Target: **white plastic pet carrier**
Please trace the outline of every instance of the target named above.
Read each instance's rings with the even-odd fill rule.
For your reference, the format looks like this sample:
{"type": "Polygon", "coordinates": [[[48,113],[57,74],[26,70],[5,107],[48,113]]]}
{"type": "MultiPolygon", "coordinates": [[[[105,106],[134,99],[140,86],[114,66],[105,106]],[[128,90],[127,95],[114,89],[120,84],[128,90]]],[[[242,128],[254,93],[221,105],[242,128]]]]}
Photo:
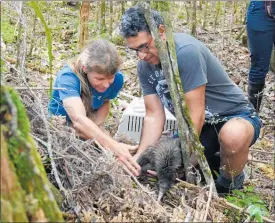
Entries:
{"type": "MultiPolygon", "coordinates": [[[[135,98],[129,105],[124,112],[121,119],[120,124],[118,128],[118,134],[126,134],[132,139],[138,142],[140,141],[142,127],[145,114],[145,109],[144,100],[141,98],[135,98]]],[[[164,131],[168,131],[169,130],[173,134],[176,132],[177,128],[176,118],[165,108],[166,122],[165,121],[164,131]]]]}

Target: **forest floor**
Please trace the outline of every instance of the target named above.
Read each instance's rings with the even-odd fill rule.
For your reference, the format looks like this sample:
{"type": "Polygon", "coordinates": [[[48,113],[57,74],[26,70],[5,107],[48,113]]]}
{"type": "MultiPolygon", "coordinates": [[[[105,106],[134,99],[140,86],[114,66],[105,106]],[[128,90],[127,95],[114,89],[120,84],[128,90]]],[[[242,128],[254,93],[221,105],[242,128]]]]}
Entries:
{"type": "MultiPolygon", "coordinates": [[[[180,189],[180,183],[171,190],[164,199],[162,204],[157,204],[154,200],[156,196],[153,189],[148,187],[140,187],[138,183],[132,181],[131,177],[124,172],[109,153],[90,151],[90,141],[85,142],[78,139],[72,129],[64,125],[64,119],[56,117],[45,123],[41,113],[41,106],[45,117],[47,117],[47,104],[49,100],[48,92],[49,80],[71,59],[78,53],[77,47],[78,39],[78,7],[71,7],[62,2],[44,3],[42,7],[53,36],[53,75],[48,72],[49,64],[44,30],[38,20],[34,32],[33,25],[33,15],[28,7],[24,12],[25,20],[23,26],[22,37],[27,30],[25,44],[21,42],[21,51],[19,58],[27,52],[25,63],[22,68],[15,68],[18,49],[18,37],[16,40],[18,14],[12,4],[4,2],[1,6],[1,26],[6,28],[0,32],[6,47],[1,47],[1,58],[6,62],[1,71],[1,81],[7,84],[17,88],[27,109],[31,123],[33,135],[49,177],[53,184],[58,187],[53,176],[45,145],[49,141],[48,133],[43,126],[46,124],[50,125],[50,133],[56,162],[59,166],[58,171],[63,183],[63,187],[73,195],[66,195],[67,201],[61,199],[60,205],[66,219],[74,219],[79,217],[79,221],[125,221],[179,221],[188,220],[189,208],[194,210],[193,215],[197,215],[201,207],[200,200],[205,206],[207,202],[206,189],[199,190],[190,186],[186,189],[180,189]],[[41,87],[45,90],[18,89],[25,86],[35,87],[41,87]],[[186,204],[181,200],[177,196],[185,197],[186,204]],[[82,159],[90,160],[90,166],[82,159]],[[193,191],[188,196],[187,190],[193,191]]],[[[275,137],[274,112],[275,90],[274,85],[275,77],[274,73],[269,72],[266,79],[266,85],[260,114],[263,124],[260,138],[250,149],[248,162],[246,167],[247,177],[245,181],[245,186],[253,186],[253,193],[259,195],[256,201],[264,204],[269,213],[266,217],[275,220],[274,199],[274,145],[275,137]]],[[[242,44],[242,40],[236,40],[236,36],[240,33],[244,25],[230,23],[230,13],[225,13],[226,15],[220,18],[219,23],[215,28],[211,19],[206,29],[202,29],[199,24],[197,28],[197,38],[206,44],[221,62],[231,79],[247,94],[247,84],[250,58],[248,48],[242,44]]],[[[124,92],[132,96],[141,97],[141,92],[136,73],[137,56],[128,54],[124,45],[116,43],[119,52],[123,58],[124,62],[121,69],[125,76],[124,92]]],[[[116,133],[124,107],[115,99],[112,103],[112,111],[105,126],[112,136],[116,133]]],[[[185,17],[179,17],[180,6],[172,17],[174,31],[190,33],[190,29],[185,17]]],[[[230,218],[213,204],[209,205],[212,212],[203,208],[208,220],[219,221],[230,218]]],[[[98,28],[95,19],[95,15],[91,15],[89,26],[90,36],[96,36],[98,28]]],[[[238,204],[242,202],[248,204],[252,202],[248,191],[242,193],[238,204]]],[[[120,95],[119,99],[130,103],[130,99],[120,95]]],[[[119,20],[119,12],[113,26],[117,27],[119,20]]],[[[97,6],[94,2],[92,10],[97,6]]],[[[195,218],[202,220],[199,216],[195,218]]]]}

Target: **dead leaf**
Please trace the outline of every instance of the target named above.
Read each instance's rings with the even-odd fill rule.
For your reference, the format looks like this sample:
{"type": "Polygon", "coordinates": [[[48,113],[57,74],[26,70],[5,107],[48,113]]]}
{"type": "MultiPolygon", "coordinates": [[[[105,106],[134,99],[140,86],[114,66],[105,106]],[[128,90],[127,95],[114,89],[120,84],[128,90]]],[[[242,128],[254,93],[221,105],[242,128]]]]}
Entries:
{"type": "Polygon", "coordinates": [[[261,163],[257,163],[256,167],[262,171],[265,175],[267,177],[272,180],[274,180],[275,179],[275,175],[274,170],[272,167],[272,166],[261,163]]]}

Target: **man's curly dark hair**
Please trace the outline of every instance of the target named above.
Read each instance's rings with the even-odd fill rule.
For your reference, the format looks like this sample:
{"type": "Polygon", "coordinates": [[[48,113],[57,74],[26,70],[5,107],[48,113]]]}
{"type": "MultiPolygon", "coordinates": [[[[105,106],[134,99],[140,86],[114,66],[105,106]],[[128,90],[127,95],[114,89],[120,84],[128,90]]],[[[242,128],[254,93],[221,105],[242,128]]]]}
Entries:
{"type": "MultiPolygon", "coordinates": [[[[139,7],[135,6],[128,9],[125,12],[121,19],[120,30],[121,34],[124,38],[133,37],[137,36],[139,32],[144,31],[150,34],[150,30],[143,13],[139,7]]],[[[157,25],[158,28],[160,24],[164,24],[164,22],[163,18],[160,14],[159,12],[152,10],[152,14],[155,21],[157,25]]]]}

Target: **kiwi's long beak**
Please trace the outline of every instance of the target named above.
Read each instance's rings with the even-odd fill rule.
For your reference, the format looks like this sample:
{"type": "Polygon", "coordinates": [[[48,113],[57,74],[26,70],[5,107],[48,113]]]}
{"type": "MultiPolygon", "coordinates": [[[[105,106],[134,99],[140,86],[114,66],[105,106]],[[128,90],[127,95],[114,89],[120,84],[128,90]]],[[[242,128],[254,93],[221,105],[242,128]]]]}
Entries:
{"type": "Polygon", "coordinates": [[[159,192],[157,201],[160,202],[164,194],[164,190],[162,189],[160,189],[159,192]]]}

